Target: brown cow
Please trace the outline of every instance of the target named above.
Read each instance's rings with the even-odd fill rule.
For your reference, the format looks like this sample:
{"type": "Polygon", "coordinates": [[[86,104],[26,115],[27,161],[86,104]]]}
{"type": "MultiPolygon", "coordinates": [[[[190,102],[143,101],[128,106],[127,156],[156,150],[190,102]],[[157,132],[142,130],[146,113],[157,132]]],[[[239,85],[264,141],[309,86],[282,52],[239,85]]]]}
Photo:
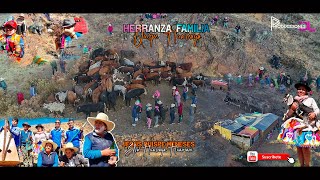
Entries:
{"type": "Polygon", "coordinates": [[[194,80],[191,82],[197,86],[201,86],[201,87],[205,86],[205,81],[203,80],[194,80]]]}
{"type": "Polygon", "coordinates": [[[102,76],[106,74],[109,74],[111,72],[111,68],[107,66],[103,67],[101,67],[99,71],[99,75],[102,76]]]}
{"type": "Polygon", "coordinates": [[[166,72],[171,71],[171,67],[167,66],[166,67],[154,68],[150,69],[151,72],[166,72]]]}
{"type": "Polygon", "coordinates": [[[101,67],[98,67],[94,68],[87,72],[88,77],[89,76],[92,76],[97,73],[99,72],[100,68],[101,67]]]}
{"type": "Polygon", "coordinates": [[[186,72],[182,69],[177,67],[176,70],[176,71],[178,74],[182,74],[186,72]]]}
{"type": "Polygon", "coordinates": [[[93,81],[89,83],[84,86],[83,91],[84,95],[83,93],[83,99],[85,100],[89,92],[88,91],[89,88],[97,82],[95,81],[93,81]]]}
{"type": "Polygon", "coordinates": [[[193,74],[191,73],[193,72],[185,72],[187,73],[177,74],[177,75],[178,78],[182,78],[186,77],[187,78],[191,78],[193,74]]]}
{"type": "Polygon", "coordinates": [[[131,81],[131,84],[140,84],[146,86],[147,86],[144,80],[137,79],[139,80],[135,79],[131,81]]]}
{"type": "Polygon", "coordinates": [[[56,101],[54,94],[50,94],[47,99],[48,104],[49,103],[52,103],[56,101]]]}
{"type": "Polygon", "coordinates": [[[148,68],[143,68],[142,71],[143,75],[144,74],[150,73],[150,69],[148,68]]]}
{"type": "Polygon", "coordinates": [[[123,66],[117,69],[122,73],[128,73],[128,72],[132,74],[134,72],[134,68],[132,67],[123,66]]]}
{"type": "Polygon", "coordinates": [[[88,72],[90,65],[90,61],[85,61],[87,62],[82,62],[84,63],[80,64],[79,68],[79,72],[81,73],[85,73],[88,72]]]}
{"type": "Polygon", "coordinates": [[[141,84],[127,84],[123,86],[127,89],[127,92],[132,89],[142,88],[143,90],[145,87],[145,86],[141,84]]]}
{"type": "Polygon", "coordinates": [[[77,96],[76,93],[70,90],[68,90],[67,93],[67,97],[68,103],[73,105],[75,108],[77,102],[78,104],[80,100],[79,97],[77,100],[77,96]]]}
{"type": "Polygon", "coordinates": [[[149,73],[145,74],[146,78],[145,81],[153,81],[155,84],[156,85],[160,84],[161,79],[160,74],[161,73],[155,72],[151,73],[149,73]]]}
{"type": "Polygon", "coordinates": [[[106,50],[104,54],[106,58],[108,58],[114,60],[119,60],[119,56],[116,50],[117,49],[110,49],[106,50]]]}
{"type": "Polygon", "coordinates": [[[99,85],[94,91],[93,89],[92,96],[92,100],[94,104],[98,103],[99,101],[100,94],[103,92],[103,88],[102,85],[99,85]]]}
{"type": "Polygon", "coordinates": [[[102,66],[109,66],[115,64],[116,64],[118,63],[114,60],[110,60],[106,61],[102,61],[102,66]]]}
{"type": "Polygon", "coordinates": [[[136,79],[137,76],[141,74],[143,74],[141,69],[137,70],[135,73],[134,71],[133,78],[134,79],[136,79]]]}
{"type": "Polygon", "coordinates": [[[162,72],[160,75],[162,79],[167,80],[165,81],[170,81],[170,80],[172,77],[172,73],[170,72],[162,72]]]}
{"type": "Polygon", "coordinates": [[[190,72],[192,68],[192,62],[188,63],[183,63],[179,64],[179,66],[178,67],[188,72],[190,72]]]}
{"type": "Polygon", "coordinates": [[[157,66],[157,63],[153,62],[145,62],[144,61],[143,66],[152,67],[157,66]]]}
{"type": "Polygon", "coordinates": [[[103,78],[101,81],[101,85],[103,88],[103,90],[107,90],[109,92],[113,91],[112,90],[113,85],[112,80],[112,78],[110,77],[108,78],[103,78]]]}

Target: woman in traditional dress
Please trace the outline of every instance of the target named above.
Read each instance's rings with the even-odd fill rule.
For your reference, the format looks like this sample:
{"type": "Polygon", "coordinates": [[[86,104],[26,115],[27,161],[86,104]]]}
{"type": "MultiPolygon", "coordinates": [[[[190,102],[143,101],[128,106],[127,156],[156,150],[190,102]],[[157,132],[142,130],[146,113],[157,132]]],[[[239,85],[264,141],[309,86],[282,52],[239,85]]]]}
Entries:
{"type": "Polygon", "coordinates": [[[301,168],[302,167],[306,166],[306,167],[310,166],[311,156],[311,147],[320,146],[320,122],[317,122],[317,117],[319,114],[319,110],[318,106],[316,102],[313,98],[308,96],[308,94],[311,90],[307,83],[301,82],[294,85],[297,90],[297,96],[293,97],[287,96],[288,97],[286,101],[289,108],[285,114],[283,120],[285,121],[282,125],[282,129],[277,139],[280,140],[286,144],[295,145],[297,148],[297,153],[301,168]]]}

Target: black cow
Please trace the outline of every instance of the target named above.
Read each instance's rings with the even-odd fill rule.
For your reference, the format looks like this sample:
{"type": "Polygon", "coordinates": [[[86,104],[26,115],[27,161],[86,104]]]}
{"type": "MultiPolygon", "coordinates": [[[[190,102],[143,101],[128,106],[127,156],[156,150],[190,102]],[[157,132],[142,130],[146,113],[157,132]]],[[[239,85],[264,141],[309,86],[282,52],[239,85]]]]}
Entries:
{"type": "Polygon", "coordinates": [[[96,104],[87,104],[81,105],[77,107],[77,111],[75,112],[79,113],[81,112],[85,113],[86,117],[86,118],[90,116],[91,112],[104,112],[105,114],[106,110],[106,104],[102,102],[100,102],[96,104]]]}
{"type": "Polygon", "coordinates": [[[147,92],[146,89],[138,88],[140,89],[133,89],[128,91],[125,95],[126,106],[130,106],[131,99],[133,98],[138,99],[140,100],[140,96],[141,94],[145,94],[146,96],[147,92]]]}
{"type": "Polygon", "coordinates": [[[108,107],[109,109],[113,108],[114,110],[115,111],[116,111],[115,107],[116,105],[117,93],[114,91],[113,91],[109,93],[107,98],[108,100],[108,107]]]}
{"type": "Polygon", "coordinates": [[[92,81],[92,77],[90,76],[85,75],[87,74],[82,74],[80,75],[76,75],[73,79],[76,83],[77,84],[88,83],[92,81]]]}
{"type": "Polygon", "coordinates": [[[94,59],[99,56],[104,56],[105,53],[103,48],[100,48],[96,49],[92,52],[91,57],[91,59],[94,59]]]}
{"type": "Polygon", "coordinates": [[[120,53],[120,59],[126,58],[130,59],[134,58],[137,53],[131,50],[121,50],[120,53]]]}
{"type": "Polygon", "coordinates": [[[170,79],[172,80],[169,81],[169,85],[172,84],[174,86],[183,86],[185,84],[186,86],[187,82],[186,83],[184,78],[178,78],[174,77],[170,79]]]}

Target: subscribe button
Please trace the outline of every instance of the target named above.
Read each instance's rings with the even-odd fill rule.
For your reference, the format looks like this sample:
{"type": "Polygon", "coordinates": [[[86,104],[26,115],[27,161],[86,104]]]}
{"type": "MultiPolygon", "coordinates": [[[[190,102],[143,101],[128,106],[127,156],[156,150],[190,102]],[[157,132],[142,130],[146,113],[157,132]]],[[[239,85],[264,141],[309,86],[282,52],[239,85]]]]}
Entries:
{"type": "Polygon", "coordinates": [[[259,160],[288,160],[289,157],[290,159],[290,155],[286,153],[259,153],[256,151],[248,151],[247,154],[247,161],[250,162],[257,162],[259,160]]]}

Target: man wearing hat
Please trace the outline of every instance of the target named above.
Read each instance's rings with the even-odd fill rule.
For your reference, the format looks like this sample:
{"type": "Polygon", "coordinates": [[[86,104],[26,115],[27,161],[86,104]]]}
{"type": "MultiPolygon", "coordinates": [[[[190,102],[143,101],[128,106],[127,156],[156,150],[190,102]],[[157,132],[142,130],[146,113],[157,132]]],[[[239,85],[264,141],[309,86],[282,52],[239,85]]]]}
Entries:
{"type": "Polygon", "coordinates": [[[158,102],[160,113],[160,124],[162,124],[163,125],[165,121],[166,117],[166,113],[168,110],[168,106],[166,109],[164,106],[162,102],[162,101],[159,100],[158,102]]]}
{"type": "MultiPolygon", "coordinates": [[[[308,134],[312,136],[312,131],[318,131],[320,127],[317,121],[318,116],[320,111],[316,102],[313,98],[308,96],[308,93],[312,90],[306,82],[300,82],[294,85],[297,90],[297,96],[295,96],[292,105],[289,106],[289,109],[285,115],[284,120],[290,120],[289,118],[293,116],[294,112],[306,109],[302,106],[304,106],[312,110],[309,112],[302,112],[303,117],[297,117],[303,119],[303,122],[297,124],[293,124],[296,122],[288,122],[293,125],[295,128],[292,133],[297,135],[293,137],[293,141],[297,148],[297,152],[299,161],[301,166],[310,166],[311,158],[311,152],[310,147],[318,145],[309,143],[312,142],[307,139],[308,134]],[[306,146],[306,143],[311,145],[306,146]]],[[[284,134],[280,133],[278,138],[283,139],[285,138],[288,131],[284,129],[280,132],[287,132],[284,134]]]]}
{"type": "Polygon", "coordinates": [[[59,166],[59,162],[58,155],[55,151],[56,147],[57,149],[57,144],[55,143],[51,140],[46,140],[42,142],[41,146],[45,149],[38,154],[37,167],[57,167],[59,166]]]}
{"type": "Polygon", "coordinates": [[[132,126],[134,126],[135,128],[136,124],[137,120],[138,122],[138,115],[139,105],[138,107],[139,101],[137,101],[139,100],[135,101],[135,104],[132,108],[132,119],[133,117],[132,126]]]}
{"type": "Polygon", "coordinates": [[[170,107],[170,124],[174,124],[175,114],[175,105],[173,102],[170,107]]]}
{"type": "Polygon", "coordinates": [[[25,37],[26,35],[27,27],[25,21],[25,17],[23,13],[22,13],[18,16],[17,21],[17,34],[22,35],[25,37]]]}
{"type": "Polygon", "coordinates": [[[191,104],[190,107],[189,111],[189,115],[190,119],[189,124],[190,125],[193,123],[194,119],[194,115],[196,112],[196,104],[191,104]]]}
{"type": "Polygon", "coordinates": [[[152,117],[152,105],[149,103],[147,103],[146,107],[146,111],[147,123],[148,129],[151,129],[152,117]]]}
{"type": "Polygon", "coordinates": [[[20,133],[20,148],[22,152],[23,163],[25,167],[32,166],[33,166],[33,160],[31,155],[32,149],[32,145],[34,141],[34,136],[33,132],[28,128],[32,127],[26,122],[22,124],[23,128],[20,133]]]}
{"type": "Polygon", "coordinates": [[[1,35],[0,36],[0,46],[2,50],[6,50],[9,56],[14,57],[19,63],[21,59],[24,55],[24,41],[22,37],[18,34],[16,33],[17,29],[17,23],[13,20],[6,22],[4,25],[5,34],[1,35]]]}
{"type": "Polygon", "coordinates": [[[89,163],[82,155],[77,153],[79,149],[76,146],[75,148],[71,142],[70,142],[66,144],[64,148],[61,148],[61,150],[64,154],[60,159],[60,167],[89,167],[89,163]]]}
{"type": "Polygon", "coordinates": [[[94,127],[94,132],[88,133],[85,137],[84,143],[83,150],[84,157],[89,159],[90,167],[114,167],[119,159],[119,150],[115,140],[111,132],[115,126],[114,122],[110,121],[106,113],[100,113],[95,117],[88,117],[87,120],[90,125],[94,127]]]}

